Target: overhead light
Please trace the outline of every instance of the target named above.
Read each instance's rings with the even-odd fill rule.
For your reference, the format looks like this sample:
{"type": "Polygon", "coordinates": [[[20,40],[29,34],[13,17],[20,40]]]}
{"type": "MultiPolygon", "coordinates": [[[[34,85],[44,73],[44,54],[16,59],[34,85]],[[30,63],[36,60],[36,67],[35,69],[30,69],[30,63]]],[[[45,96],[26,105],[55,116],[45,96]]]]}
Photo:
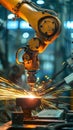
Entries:
{"type": "Polygon", "coordinates": [[[67,23],[67,28],[71,28],[71,22],[69,20],[67,23]]]}
{"type": "Polygon", "coordinates": [[[18,21],[7,21],[7,29],[18,29],[18,21]]]}
{"type": "Polygon", "coordinates": [[[12,19],[16,17],[15,16],[14,14],[9,14],[8,17],[8,19],[12,19]]]}
{"type": "Polygon", "coordinates": [[[65,21],[64,23],[64,27],[69,29],[73,29],[73,21],[65,21]]]}
{"type": "Polygon", "coordinates": [[[42,5],[40,4],[44,4],[44,0],[37,0],[36,3],[42,5]]]}
{"type": "Polygon", "coordinates": [[[71,38],[73,38],[73,33],[71,33],[71,38]]]}
{"type": "Polygon", "coordinates": [[[20,29],[25,29],[26,28],[27,29],[31,29],[31,27],[30,27],[28,22],[22,20],[21,22],[20,20],[20,29]]]}
{"type": "Polygon", "coordinates": [[[23,38],[28,38],[29,37],[29,33],[28,32],[24,32],[26,33],[23,33],[22,37],[23,35],[23,38]]]}

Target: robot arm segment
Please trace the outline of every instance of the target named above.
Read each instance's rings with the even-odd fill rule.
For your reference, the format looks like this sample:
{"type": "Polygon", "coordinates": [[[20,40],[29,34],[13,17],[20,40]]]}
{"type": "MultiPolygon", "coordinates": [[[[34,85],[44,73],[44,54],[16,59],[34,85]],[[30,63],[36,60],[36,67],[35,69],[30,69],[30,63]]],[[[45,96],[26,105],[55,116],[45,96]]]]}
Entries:
{"type": "Polygon", "coordinates": [[[18,64],[23,64],[26,70],[27,68],[28,72],[28,81],[31,86],[32,87],[33,87],[36,80],[35,78],[35,74],[39,67],[38,53],[42,53],[46,48],[49,44],[50,44],[59,36],[61,29],[61,24],[59,19],[57,18],[56,13],[53,12],[55,11],[52,11],[40,8],[41,7],[38,7],[29,0],[0,0],[0,3],[6,8],[17,16],[28,22],[30,26],[34,29],[36,33],[36,37],[31,39],[28,43],[27,49],[24,48],[21,48],[17,51],[16,56],[16,60],[18,64]],[[23,50],[24,49],[25,52],[22,57],[23,61],[24,62],[20,62],[18,59],[18,53],[23,50]]]}
{"type": "MultiPolygon", "coordinates": [[[[53,14],[53,11],[47,11],[49,10],[39,8],[35,5],[29,0],[0,0],[2,5],[10,11],[16,15],[29,23],[31,27],[35,30],[36,34],[40,41],[40,44],[38,48],[38,53],[42,53],[46,48],[49,44],[50,44],[59,36],[61,29],[61,25],[60,21],[57,17],[57,16],[49,14],[52,12],[53,14]]],[[[35,44],[37,44],[36,42],[35,44]]]]}

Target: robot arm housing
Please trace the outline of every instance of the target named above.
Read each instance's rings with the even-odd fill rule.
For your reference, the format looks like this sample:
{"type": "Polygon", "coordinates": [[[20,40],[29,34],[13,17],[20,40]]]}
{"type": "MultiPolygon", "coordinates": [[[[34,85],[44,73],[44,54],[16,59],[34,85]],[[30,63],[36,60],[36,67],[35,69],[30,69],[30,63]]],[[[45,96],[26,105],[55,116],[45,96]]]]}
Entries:
{"type": "Polygon", "coordinates": [[[29,0],[0,0],[0,3],[6,8],[17,16],[28,22],[31,27],[35,30],[36,34],[37,38],[38,36],[37,40],[34,41],[34,38],[33,40],[29,42],[30,48],[32,48],[36,50],[40,53],[44,51],[46,47],[50,44],[59,36],[61,29],[61,25],[60,21],[56,16],[56,15],[49,14],[51,13],[47,10],[39,8],[35,5],[29,0]],[[35,42],[35,46],[34,44],[35,42]]]}
{"type": "Polygon", "coordinates": [[[54,15],[50,13],[50,11],[38,7],[33,3],[29,0],[0,0],[0,3],[6,8],[17,16],[28,22],[30,26],[34,29],[36,33],[36,37],[31,39],[28,43],[28,45],[25,49],[25,47],[19,49],[16,54],[16,62],[19,64],[23,64],[26,70],[28,70],[28,82],[32,88],[34,86],[36,79],[35,74],[39,67],[38,53],[42,53],[46,48],[49,44],[50,44],[59,36],[61,29],[61,25],[60,20],[56,17],[55,13],[54,15]],[[18,59],[18,53],[23,50],[25,51],[25,52],[22,57],[23,61],[24,62],[20,62],[18,59]]]}

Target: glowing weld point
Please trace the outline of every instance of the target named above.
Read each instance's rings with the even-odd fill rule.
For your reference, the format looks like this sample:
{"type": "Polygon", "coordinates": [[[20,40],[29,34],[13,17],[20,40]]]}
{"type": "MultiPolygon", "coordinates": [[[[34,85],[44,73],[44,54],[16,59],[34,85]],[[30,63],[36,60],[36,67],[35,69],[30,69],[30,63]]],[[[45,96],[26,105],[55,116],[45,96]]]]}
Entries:
{"type": "Polygon", "coordinates": [[[30,94],[28,95],[23,96],[20,98],[27,98],[31,99],[38,98],[36,95],[30,94]]]}
{"type": "Polygon", "coordinates": [[[29,98],[37,98],[33,95],[29,95],[29,98]]]}

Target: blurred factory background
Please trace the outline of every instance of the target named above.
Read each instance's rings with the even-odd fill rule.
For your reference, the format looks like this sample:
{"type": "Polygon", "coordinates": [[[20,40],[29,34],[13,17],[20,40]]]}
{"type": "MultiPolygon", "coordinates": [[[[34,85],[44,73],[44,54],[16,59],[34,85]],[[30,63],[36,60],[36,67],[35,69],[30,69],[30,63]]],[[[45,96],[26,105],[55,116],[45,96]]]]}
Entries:
{"type": "MultiPolygon", "coordinates": [[[[47,49],[42,53],[39,54],[39,59],[40,65],[36,75],[38,81],[45,81],[47,82],[49,78],[51,79],[55,79],[54,83],[58,83],[59,81],[63,81],[64,77],[65,77],[73,72],[73,0],[32,0],[35,4],[45,9],[54,10],[57,14],[61,22],[61,32],[59,36],[52,44],[48,45],[47,49]],[[69,63],[71,68],[65,67],[64,67],[69,58],[72,58],[71,62],[70,60],[69,63]],[[57,73],[62,71],[60,70],[64,70],[60,74],[59,76],[55,77],[57,73]]],[[[29,23],[28,23],[22,19],[17,17],[1,5],[0,6],[0,77],[3,77],[7,79],[9,78],[21,87],[22,85],[23,87],[26,81],[25,72],[25,71],[22,65],[20,68],[18,66],[16,62],[16,53],[18,49],[27,45],[30,39],[34,37],[36,33],[34,29],[29,26],[29,23]],[[22,80],[23,79],[24,82],[22,82],[22,80]],[[20,77],[22,78],[21,80],[20,77]]],[[[68,101],[69,105],[72,107],[70,107],[73,111],[73,82],[71,85],[72,90],[71,92],[69,91],[65,92],[62,96],[72,96],[72,99],[69,98],[69,100],[65,99],[64,100],[68,101]]],[[[8,121],[12,118],[4,120],[6,119],[4,117],[2,121],[5,120],[6,123],[8,121]]],[[[19,58],[19,60],[22,61],[22,56],[20,53],[19,58]]],[[[15,105],[11,101],[10,104],[14,109],[15,106],[13,106],[11,105],[15,105]]],[[[3,109],[1,102],[0,100],[1,112],[3,109]]],[[[66,87],[70,87],[69,85],[65,84],[64,87],[67,85],[66,87]]],[[[55,86],[55,88],[60,85],[56,84],[55,86]]],[[[65,104],[64,103],[62,107],[64,107],[65,104]]],[[[73,81],[71,76],[70,78],[73,81]]],[[[45,85],[48,86],[49,89],[49,85],[45,85]]],[[[62,90],[63,88],[63,86],[62,85],[62,90]]],[[[55,91],[57,90],[56,88],[55,91]]]]}
{"type": "MultiPolygon", "coordinates": [[[[73,47],[72,43],[73,39],[73,2],[72,0],[33,0],[37,5],[43,8],[48,9],[54,10],[58,15],[59,19],[61,20],[62,28],[60,36],[53,42],[55,43],[50,44],[46,50],[43,53],[39,54],[39,58],[40,64],[39,73],[38,71],[37,77],[44,80],[45,76],[46,75],[52,77],[54,73],[55,73],[60,70],[63,66],[63,62],[65,62],[70,55],[71,55],[73,47]]],[[[10,65],[16,64],[16,52],[18,49],[19,48],[24,46],[28,43],[29,39],[30,39],[35,36],[35,31],[31,28],[27,22],[22,20],[22,19],[14,17],[16,16],[10,12],[2,6],[0,4],[0,70],[1,72],[4,68],[5,72],[3,73],[7,73],[7,71],[10,65]]],[[[66,69],[62,74],[61,77],[63,78],[67,73],[66,69]]],[[[21,61],[21,56],[20,59],[21,61]]]]}

